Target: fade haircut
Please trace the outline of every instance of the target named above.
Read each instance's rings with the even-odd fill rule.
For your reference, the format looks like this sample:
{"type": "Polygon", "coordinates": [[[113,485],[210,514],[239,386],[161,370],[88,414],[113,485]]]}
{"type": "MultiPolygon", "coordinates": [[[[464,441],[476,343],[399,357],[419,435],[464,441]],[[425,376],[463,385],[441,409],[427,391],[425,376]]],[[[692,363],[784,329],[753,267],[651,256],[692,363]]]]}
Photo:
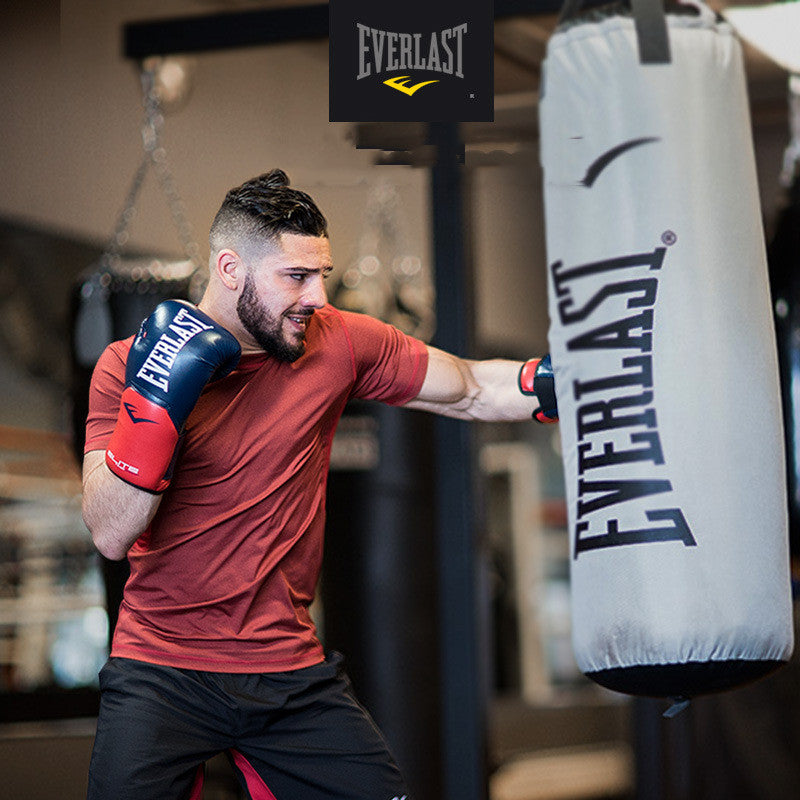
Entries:
{"type": "Polygon", "coordinates": [[[279,169],[274,169],[228,191],[223,202],[212,223],[209,234],[209,241],[212,259],[219,250],[229,247],[236,249],[244,247],[251,250],[268,242],[275,242],[282,233],[328,237],[327,221],[311,197],[304,192],[290,187],[290,181],[286,173],[279,169]]]}

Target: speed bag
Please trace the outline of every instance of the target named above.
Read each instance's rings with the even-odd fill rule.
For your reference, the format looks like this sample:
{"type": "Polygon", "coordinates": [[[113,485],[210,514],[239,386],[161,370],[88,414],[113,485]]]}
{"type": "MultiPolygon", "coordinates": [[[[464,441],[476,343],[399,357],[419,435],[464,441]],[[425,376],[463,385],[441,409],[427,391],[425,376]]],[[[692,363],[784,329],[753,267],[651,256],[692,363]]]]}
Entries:
{"type": "Polygon", "coordinates": [[[741,49],[732,29],[702,5],[692,15],[666,15],[667,57],[654,64],[641,58],[636,19],[618,15],[561,25],[549,40],[543,74],[540,125],[548,269],[549,339],[556,384],[570,533],[573,642],[578,667],[598,684],[627,694],[681,698],[730,688],[763,676],[790,658],[793,642],[781,401],[766,261],[741,49]]]}

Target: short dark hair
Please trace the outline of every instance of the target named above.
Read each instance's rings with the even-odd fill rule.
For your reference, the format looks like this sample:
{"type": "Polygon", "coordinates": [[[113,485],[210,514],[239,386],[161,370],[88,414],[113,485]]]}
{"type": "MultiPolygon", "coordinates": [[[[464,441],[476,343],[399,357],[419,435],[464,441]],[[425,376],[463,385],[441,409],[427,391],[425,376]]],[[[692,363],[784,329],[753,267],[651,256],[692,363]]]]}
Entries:
{"type": "Polygon", "coordinates": [[[290,181],[284,170],[274,169],[229,190],[210,228],[209,239],[212,255],[223,248],[232,246],[236,241],[275,240],[281,233],[293,233],[312,236],[328,236],[327,221],[311,197],[304,192],[290,187],[290,181]]]}

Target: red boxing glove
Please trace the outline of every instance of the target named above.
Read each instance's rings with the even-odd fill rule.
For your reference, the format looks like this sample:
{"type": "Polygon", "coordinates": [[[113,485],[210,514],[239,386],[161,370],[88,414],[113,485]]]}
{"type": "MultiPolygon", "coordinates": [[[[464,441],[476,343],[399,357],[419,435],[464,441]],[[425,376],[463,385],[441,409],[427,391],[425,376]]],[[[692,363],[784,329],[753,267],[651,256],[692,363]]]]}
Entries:
{"type": "Polygon", "coordinates": [[[169,486],[173,458],[183,426],[206,384],[226,375],[234,369],[240,357],[240,345],[233,335],[189,302],[169,300],[160,304],[143,323],[132,344],[126,365],[126,385],[122,395],[118,419],[106,451],[106,463],[111,471],[123,480],[139,488],[156,493],[163,492],[169,486]]]}
{"type": "Polygon", "coordinates": [[[105,454],[106,464],[113,473],[128,483],[154,493],[161,493],[168,487],[171,476],[172,461],[179,439],[179,434],[166,409],[142,396],[133,388],[127,387],[122,394],[120,412],[105,454]]]}
{"type": "Polygon", "coordinates": [[[549,353],[540,359],[532,359],[524,363],[519,371],[518,384],[521,392],[527,396],[535,396],[540,404],[534,411],[532,415],[538,422],[547,424],[557,422],[559,418],[555,390],[554,376],[549,353]]]}

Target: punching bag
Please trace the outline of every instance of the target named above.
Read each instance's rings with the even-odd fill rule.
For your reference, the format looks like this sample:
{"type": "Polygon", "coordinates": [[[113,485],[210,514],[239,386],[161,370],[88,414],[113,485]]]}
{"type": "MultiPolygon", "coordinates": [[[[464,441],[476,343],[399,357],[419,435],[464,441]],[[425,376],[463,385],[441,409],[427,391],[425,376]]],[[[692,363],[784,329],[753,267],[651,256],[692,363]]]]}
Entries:
{"type": "Polygon", "coordinates": [[[741,48],[731,28],[700,3],[665,14],[658,0],[633,0],[633,11],[564,18],[549,42],[543,75],[540,121],[548,266],[549,338],[556,380],[570,532],[574,651],[581,671],[606,688],[635,695],[682,698],[733,687],[766,674],[789,659],[793,643],[788,550],[786,486],[778,367],[741,48]]]}

